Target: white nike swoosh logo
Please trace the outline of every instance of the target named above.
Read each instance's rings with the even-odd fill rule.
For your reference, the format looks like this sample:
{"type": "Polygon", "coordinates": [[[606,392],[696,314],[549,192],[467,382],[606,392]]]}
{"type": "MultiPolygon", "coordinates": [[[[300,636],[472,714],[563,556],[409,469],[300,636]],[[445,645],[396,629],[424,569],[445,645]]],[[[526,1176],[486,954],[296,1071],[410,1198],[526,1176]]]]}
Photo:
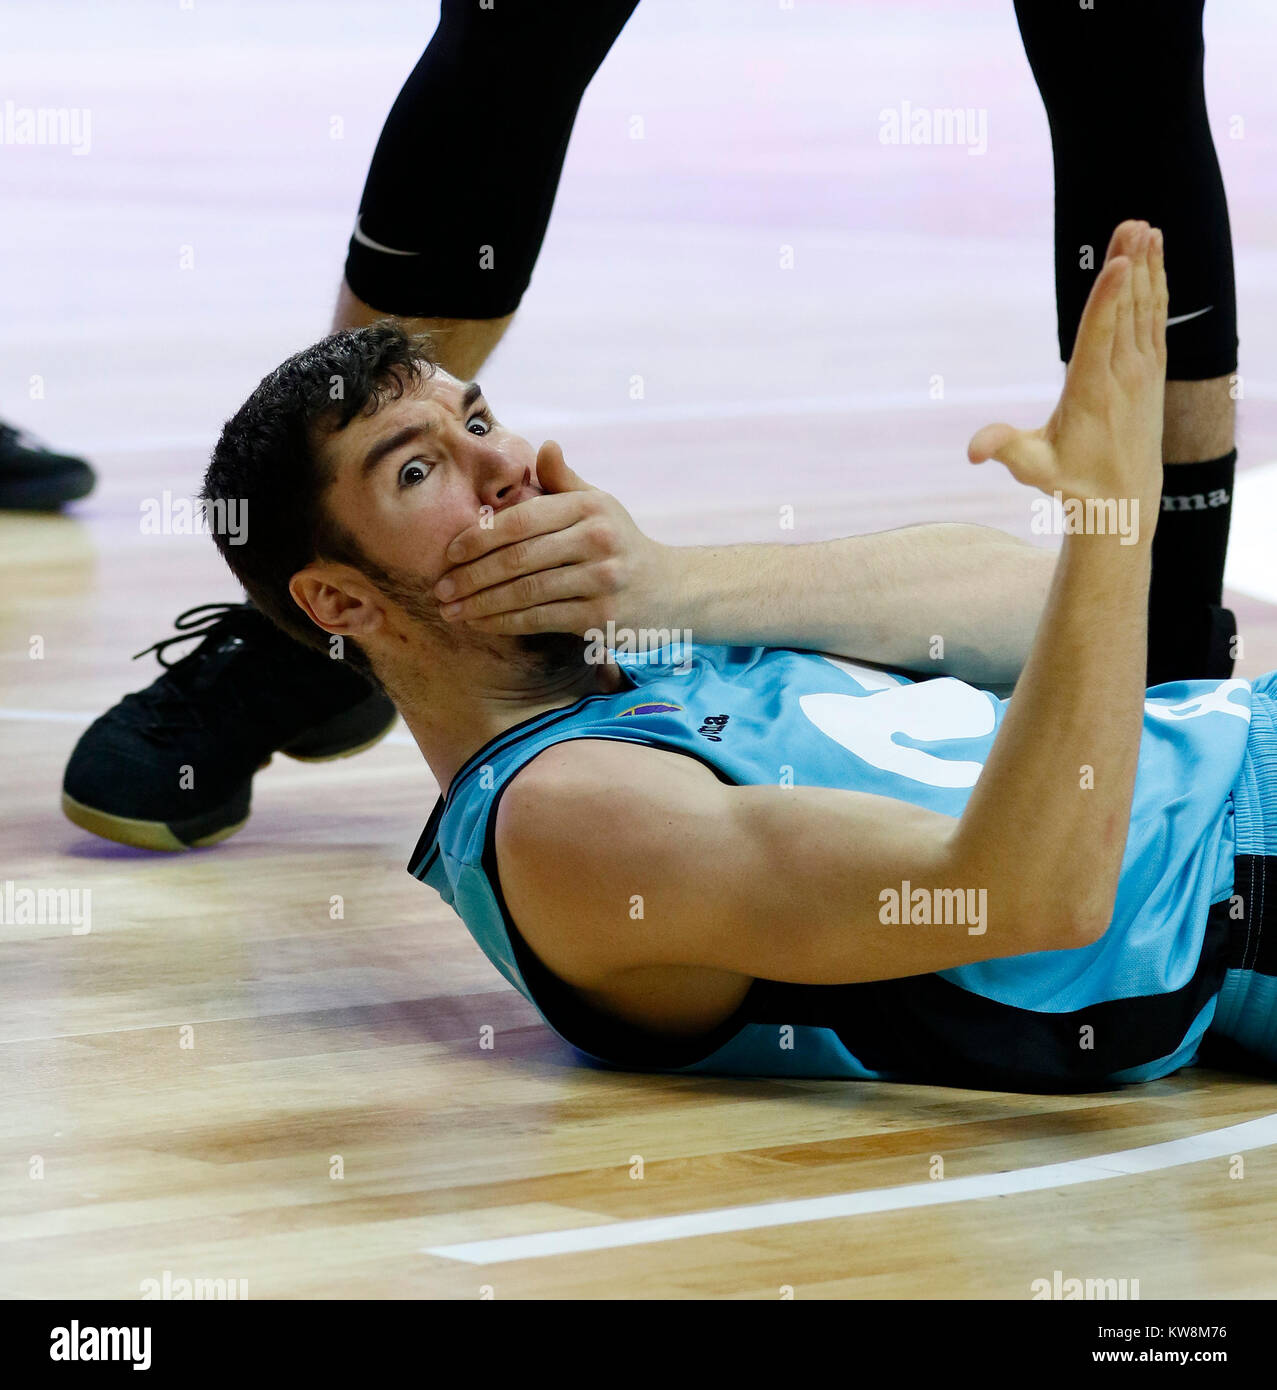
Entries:
{"type": "Polygon", "coordinates": [[[1167,323],[1167,327],[1193,319],[1209,311],[1214,306],[1207,306],[1206,308],[1187,314],[1168,318],[1167,323]]]}
{"type": "Polygon", "coordinates": [[[356,224],[353,234],[354,239],[361,244],[377,251],[388,254],[404,256],[416,256],[422,254],[421,252],[399,250],[384,245],[373,240],[363,233],[361,225],[361,216],[357,216],[356,224]]]}

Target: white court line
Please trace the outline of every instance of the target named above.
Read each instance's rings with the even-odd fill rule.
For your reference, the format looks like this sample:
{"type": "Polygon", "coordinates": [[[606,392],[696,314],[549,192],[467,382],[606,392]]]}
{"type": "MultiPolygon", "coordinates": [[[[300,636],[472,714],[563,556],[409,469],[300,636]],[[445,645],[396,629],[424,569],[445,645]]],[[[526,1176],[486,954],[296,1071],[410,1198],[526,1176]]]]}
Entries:
{"type": "Polygon", "coordinates": [[[729,1208],[457,1244],[422,1248],[425,1253],[473,1264],[489,1264],[650,1243],[1010,1195],[1151,1172],[1277,1144],[1277,1112],[1242,1124],[1164,1143],[1032,1168],[823,1197],[729,1208]]]}
{"type": "Polygon", "coordinates": [[[69,723],[86,725],[97,717],[97,713],[83,713],[72,711],[42,710],[34,710],[0,707],[0,720],[69,723]]]}

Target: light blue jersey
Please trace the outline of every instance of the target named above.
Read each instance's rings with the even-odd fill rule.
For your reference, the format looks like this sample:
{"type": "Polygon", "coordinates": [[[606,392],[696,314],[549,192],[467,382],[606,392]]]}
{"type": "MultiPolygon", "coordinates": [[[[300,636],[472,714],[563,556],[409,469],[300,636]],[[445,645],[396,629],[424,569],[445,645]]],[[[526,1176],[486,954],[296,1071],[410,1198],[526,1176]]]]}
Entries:
{"type": "Polygon", "coordinates": [[[908,979],[830,986],[756,981],[737,1013],[706,1037],[689,1042],[658,1038],[592,1011],[533,957],[506,910],[494,861],[495,814],[502,792],[522,766],[550,744],[583,737],[636,742],[697,758],[726,783],[837,787],[889,797],[958,817],[979,776],[1009,702],[950,677],[918,680],[807,651],[765,647],[697,646],[615,658],[633,685],[528,719],[492,740],[466,762],[434,809],[408,869],[451,904],[491,962],[563,1039],[599,1063],[631,1069],[777,1076],[876,1079],[1030,1090],[1075,1090],[1163,1076],[1193,1061],[1225,975],[1234,877],[1235,793],[1246,757],[1254,691],[1247,680],[1178,682],[1148,692],[1130,827],[1111,927],[1093,946],[981,962],[908,979]]]}

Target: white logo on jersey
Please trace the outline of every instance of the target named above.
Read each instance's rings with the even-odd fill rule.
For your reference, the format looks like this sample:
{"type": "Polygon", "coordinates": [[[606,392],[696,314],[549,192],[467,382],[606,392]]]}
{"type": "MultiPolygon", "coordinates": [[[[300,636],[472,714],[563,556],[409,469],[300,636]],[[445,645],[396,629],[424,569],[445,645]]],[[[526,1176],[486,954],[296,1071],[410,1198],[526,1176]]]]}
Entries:
{"type": "Polygon", "coordinates": [[[1240,679],[1234,679],[1223,682],[1214,688],[1173,704],[1156,704],[1151,701],[1145,701],[1146,712],[1151,716],[1168,721],[1180,720],[1198,717],[1213,712],[1235,715],[1249,724],[1251,717],[1250,709],[1231,701],[1228,696],[1235,690],[1250,690],[1250,682],[1240,679]]]}
{"type": "Polygon", "coordinates": [[[874,693],[871,697],[834,693],[801,696],[799,706],[815,727],[861,760],[881,769],[933,787],[960,788],[975,786],[983,766],[980,762],[942,757],[895,742],[897,733],[922,743],[986,737],[995,727],[995,711],[990,699],[974,688],[949,677],[905,685],[893,676],[840,659],[824,657],[874,693]]]}
{"type": "MultiPolygon", "coordinates": [[[[907,686],[894,676],[845,659],[820,654],[871,692],[869,697],[834,692],[800,697],[799,706],[815,727],[867,764],[927,785],[950,788],[974,786],[982,769],[982,763],[949,759],[896,743],[897,734],[922,742],[986,737],[995,727],[994,706],[983,693],[948,676],[907,686]]],[[[1232,692],[1250,690],[1250,682],[1234,678],[1176,703],[1144,702],[1147,715],[1166,721],[1177,721],[1217,713],[1236,716],[1250,723],[1250,709],[1229,699],[1232,692]]]]}

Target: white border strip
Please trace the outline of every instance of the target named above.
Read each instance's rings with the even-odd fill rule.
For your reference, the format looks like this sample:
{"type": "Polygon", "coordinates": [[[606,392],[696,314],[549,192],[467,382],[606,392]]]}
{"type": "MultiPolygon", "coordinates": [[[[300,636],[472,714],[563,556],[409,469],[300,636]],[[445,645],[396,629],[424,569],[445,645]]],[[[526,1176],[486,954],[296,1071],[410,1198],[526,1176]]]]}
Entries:
{"type": "Polygon", "coordinates": [[[98,713],[84,713],[72,711],[48,710],[40,710],[0,707],[0,720],[9,721],[48,722],[77,724],[86,726],[98,717],[98,713]]]}
{"type": "Polygon", "coordinates": [[[1275,1113],[1242,1124],[1150,1146],[1032,1168],[822,1197],[714,1210],[426,1248],[419,1252],[481,1265],[651,1243],[1009,1195],[1156,1171],[1277,1144],[1277,1117],[1275,1113]]]}
{"type": "Polygon", "coordinates": [[[1277,562],[1274,558],[1273,536],[1277,523],[1277,460],[1236,473],[1224,583],[1225,587],[1277,604],[1277,562]]]}

